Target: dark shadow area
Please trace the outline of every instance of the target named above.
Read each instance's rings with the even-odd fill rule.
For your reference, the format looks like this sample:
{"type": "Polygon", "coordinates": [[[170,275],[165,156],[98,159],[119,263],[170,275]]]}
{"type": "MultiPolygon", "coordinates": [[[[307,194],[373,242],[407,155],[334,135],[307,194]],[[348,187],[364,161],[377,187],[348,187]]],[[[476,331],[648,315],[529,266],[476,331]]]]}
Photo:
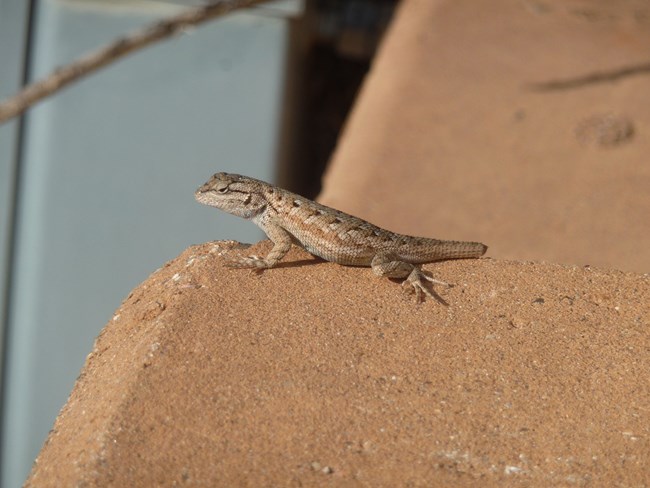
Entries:
{"type": "Polygon", "coordinates": [[[343,127],[384,33],[393,15],[397,0],[307,0],[303,25],[293,25],[292,54],[299,72],[292,74],[290,93],[284,95],[291,111],[285,152],[278,182],[288,189],[311,199],[317,196],[321,188],[321,177],[336,145],[343,127]]]}

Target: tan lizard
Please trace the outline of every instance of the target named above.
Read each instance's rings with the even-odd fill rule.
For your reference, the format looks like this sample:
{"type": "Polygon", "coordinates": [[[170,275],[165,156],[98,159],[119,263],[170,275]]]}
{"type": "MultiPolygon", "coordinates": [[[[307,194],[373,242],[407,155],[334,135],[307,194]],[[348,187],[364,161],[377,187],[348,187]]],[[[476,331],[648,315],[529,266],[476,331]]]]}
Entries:
{"type": "Polygon", "coordinates": [[[296,244],[312,254],[341,265],[370,266],[375,274],[391,278],[404,279],[404,283],[413,287],[419,301],[422,292],[441,301],[424,286],[423,279],[436,284],[451,286],[427,275],[416,265],[447,259],[478,258],[486,252],[487,246],[479,242],[449,241],[403,235],[383,229],[356,217],[326,206],[265,182],[244,176],[226,173],[218,173],[194,192],[197,201],[252,221],[262,229],[274,245],[266,258],[252,256],[238,259],[227,264],[232,267],[261,269],[272,268],[286,255],[292,244],[296,244]]]}

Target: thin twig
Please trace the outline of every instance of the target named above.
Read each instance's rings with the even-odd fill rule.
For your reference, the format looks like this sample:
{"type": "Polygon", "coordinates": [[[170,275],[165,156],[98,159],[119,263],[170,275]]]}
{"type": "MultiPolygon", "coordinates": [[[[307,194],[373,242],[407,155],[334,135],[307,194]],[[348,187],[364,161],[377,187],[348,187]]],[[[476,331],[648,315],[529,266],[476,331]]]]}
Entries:
{"type": "Polygon", "coordinates": [[[104,47],[88,54],[71,63],[56,69],[43,79],[24,87],[20,92],[0,102],[0,124],[11,118],[21,114],[34,103],[60,90],[67,85],[101,67],[111,63],[128,54],[155,42],[171,36],[190,26],[196,25],[223,15],[237,9],[246,8],[268,0],[222,0],[205,6],[192,9],[117,39],[104,47]]]}

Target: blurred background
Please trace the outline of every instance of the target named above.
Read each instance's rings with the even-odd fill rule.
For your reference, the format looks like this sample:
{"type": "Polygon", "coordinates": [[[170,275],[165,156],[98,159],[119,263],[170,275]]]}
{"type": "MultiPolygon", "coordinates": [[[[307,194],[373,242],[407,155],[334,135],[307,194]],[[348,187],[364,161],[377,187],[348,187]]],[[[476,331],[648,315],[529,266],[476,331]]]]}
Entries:
{"type": "MultiPolygon", "coordinates": [[[[650,4],[645,0],[435,0],[285,0],[272,2],[213,21],[137,52],[86,77],[0,128],[0,302],[2,369],[1,486],[21,486],[97,335],[129,292],[155,270],[193,244],[220,239],[255,242],[264,236],[253,224],[195,203],[192,192],[216,171],[236,172],[267,180],[397,232],[441,238],[482,241],[489,245],[489,258],[531,260],[648,273],[650,269],[650,86],[650,4]]],[[[0,98],[8,97],[25,84],[122,35],[203,1],[0,0],[0,98]]],[[[539,295],[557,301],[558,286],[548,286],[539,295]]]]}
{"type": "MultiPolygon", "coordinates": [[[[196,204],[192,192],[216,171],[231,171],[273,181],[313,198],[319,191],[321,175],[381,36],[393,12],[395,1],[286,0],[273,2],[219,19],[140,51],[93,74],[34,107],[22,118],[0,126],[0,218],[2,350],[2,487],[21,486],[98,333],[130,290],[156,269],[192,244],[224,238],[253,243],[264,237],[255,225],[196,204]]],[[[126,33],[202,2],[192,1],[48,0],[0,0],[0,99],[15,93],[25,81],[39,80],[55,68],[126,33]]]]}

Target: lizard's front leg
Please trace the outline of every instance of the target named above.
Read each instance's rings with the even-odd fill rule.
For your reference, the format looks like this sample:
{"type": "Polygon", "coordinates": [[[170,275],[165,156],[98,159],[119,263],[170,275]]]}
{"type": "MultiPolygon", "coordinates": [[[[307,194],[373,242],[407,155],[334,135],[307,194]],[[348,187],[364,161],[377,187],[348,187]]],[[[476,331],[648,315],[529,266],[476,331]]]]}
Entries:
{"type": "Polygon", "coordinates": [[[371,268],[376,275],[399,279],[404,278],[405,280],[401,286],[409,285],[413,287],[416,293],[418,301],[421,299],[421,293],[423,292],[433,299],[441,300],[432,294],[425,286],[422,280],[424,279],[433,283],[449,286],[449,284],[435,279],[429,276],[416,266],[400,259],[395,253],[387,252],[376,254],[371,262],[371,268]]]}
{"type": "Polygon", "coordinates": [[[287,253],[291,247],[292,241],[290,234],[281,227],[274,224],[267,224],[263,229],[269,238],[274,244],[273,248],[265,258],[261,258],[257,256],[244,257],[227,262],[225,265],[229,267],[241,268],[265,269],[274,267],[287,253]]]}

